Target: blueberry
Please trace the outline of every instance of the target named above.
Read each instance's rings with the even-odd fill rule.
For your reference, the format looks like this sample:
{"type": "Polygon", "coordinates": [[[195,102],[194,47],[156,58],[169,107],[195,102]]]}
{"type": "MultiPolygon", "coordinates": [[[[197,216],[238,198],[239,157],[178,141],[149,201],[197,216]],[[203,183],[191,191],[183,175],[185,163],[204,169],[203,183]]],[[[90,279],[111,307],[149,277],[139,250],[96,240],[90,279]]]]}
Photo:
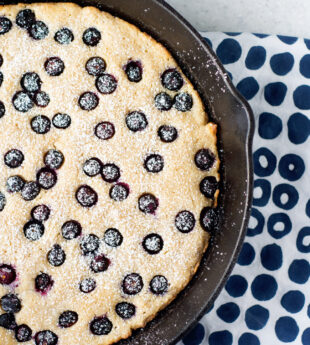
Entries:
{"type": "Polygon", "coordinates": [[[114,136],[115,132],[115,128],[113,124],[110,122],[101,122],[97,124],[95,128],[95,134],[99,139],[106,140],[110,139],[114,136]]]}
{"type": "Polygon", "coordinates": [[[41,108],[47,107],[50,102],[50,98],[48,94],[47,93],[43,91],[39,91],[34,94],[33,99],[34,103],[39,107],[43,107],[41,108]]]}
{"type": "Polygon", "coordinates": [[[182,87],[184,83],[183,79],[181,75],[176,69],[172,68],[170,69],[168,69],[162,74],[161,79],[162,85],[169,90],[173,91],[177,91],[182,88],[182,87]]]}
{"type": "Polygon", "coordinates": [[[60,151],[53,149],[51,149],[46,153],[44,157],[44,161],[45,165],[51,169],[55,169],[55,170],[59,169],[62,165],[64,161],[64,157],[62,153],[60,151]]]}
{"type": "Polygon", "coordinates": [[[88,234],[83,237],[80,244],[80,247],[82,251],[83,255],[85,255],[96,252],[100,245],[100,242],[99,237],[93,234],[88,234]]]}
{"type": "Polygon", "coordinates": [[[64,251],[59,244],[55,244],[52,248],[47,254],[47,259],[50,264],[55,267],[61,266],[65,261],[66,259],[66,255],[64,251]]]}
{"type": "Polygon", "coordinates": [[[123,201],[128,197],[129,193],[129,188],[127,184],[123,183],[118,183],[111,187],[111,188],[109,192],[109,197],[115,201],[123,201]]]}
{"type": "Polygon", "coordinates": [[[119,167],[114,164],[105,164],[102,166],[101,175],[103,180],[110,183],[115,182],[120,178],[120,171],[119,167]]]}
{"type": "Polygon", "coordinates": [[[6,200],[5,196],[1,191],[0,194],[0,212],[3,211],[6,204],[6,200]]]}
{"type": "Polygon", "coordinates": [[[86,207],[90,207],[94,206],[97,202],[98,200],[98,196],[97,192],[93,190],[90,186],[86,185],[81,185],[76,192],[76,199],[81,206],[86,207]]]}
{"type": "Polygon", "coordinates": [[[85,278],[85,279],[81,281],[79,287],[81,292],[85,293],[89,293],[93,291],[96,287],[96,281],[92,278],[85,278]]]}
{"type": "Polygon", "coordinates": [[[51,57],[46,60],[44,66],[46,72],[51,76],[58,76],[62,74],[65,68],[64,62],[59,58],[57,57],[51,57]]]}
{"type": "Polygon", "coordinates": [[[15,319],[15,318],[14,314],[10,313],[0,314],[0,327],[2,327],[9,330],[14,330],[17,326],[15,319]]]}
{"type": "Polygon", "coordinates": [[[155,214],[155,212],[159,205],[158,199],[153,195],[148,193],[145,193],[140,196],[138,200],[138,206],[140,211],[147,214],[155,214]]]}
{"type": "Polygon", "coordinates": [[[0,67],[2,67],[3,63],[3,58],[1,54],[0,55],[0,67]]]}
{"type": "Polygon", "coordinates": [[[140,275],[136,273],[133,273],[126,275],[122,283],[122,289],[124,294],[131,295],[135,295],[139,293],[143,288],[143,286],[144,286],[142,277],[140,275]]]}
{"type": "Polygon", "coordinates": [[[31,215],[33,219],[39,222],[42,222],[47,221],[50,215],[50,211],[49,207],[43,204],[42,205],[38,205],[34,207],[31,211],[31,215]]]}
{"type": "Polygon", "coordinates": [[[86,175],[90,177],[92,177],[96,176],[100,173],[102,168],[102,164],[100,160],[94,157],[89,159],[83,164],[83,170],[86,175]]]}
{"type": "Polygon", "coordinates": [[[104,236],[104,241],[108,246],[113,247],[117,247],[121,245],[123,241],[123,237],[121,233],[116,229],[112,228],[110,228],[106,230],[104,236]]]}
{"type": "Polygon", "coordinates": [[[12,99],[13,106],[14,106],[17,111],[22,112],[27,112],[31,109],[33,108],[34,104],[31,98],[27,93],[22,91],[17,91],[19,92],[16,92],[12,99]]]}
{"type": "Polygon", "coordinates": [[[7,190],[10,194],[11,193],[21,192],[22,189],[25,183],[25,182],[22,177],[18,176],[11,176],[7,179],[6,186],[7,190]]]}
{"type": "Polygon", "coordinates": [[[55,171],[49,168],[45,167],[45,168],[40,169],[37,174],[37,182],[41,188],[48,190],[49,189],[53,187],[54,187],[57,182],[57,176],[55,171]]]}
{"type": "Polygon", "coordinates": [[[94,109],[98,106],[99,102],[99,98],[98,97],[95,93],[91,92],[85,92],[80,96],[78,101],[79,105],[83,110],[90,111],[94,109]]]}
{"type": "Polygon", "coordinates": [[[123,319],[129,319],[133,317],[135,315],[136,311],[136,306],[131,303],[123,302],[116,304],[115,310],[116,314],[123,319]]]}
{"type": "Polygon", "coordinates": [[[180,93],[175,96],[173,101],[174,105],[174,106],[178,111],[185,112],[190,111],[193,105],[193,100],[191,95],[187,93],[180,93]]]}
{"type": "Polygon", "coordinates": [[[150,283],[150,289],[152,293],[157,295],[161,295],[165,294],[168,290],[168,283],[167,279],[163,276],[162,275],[158,275],[154,277],[153,278],[150,283]]]}
{"type": "Polygon", "coordinates": [[[67,240],[71,240],[76,238],[80,236],[82,231],[82,228],[80,223],[74,220],[69,220],[71,221],[68,221],[63,224],[61,229],[63,238],[67,240]]]}
{"type": "Polygon", "coordinates": [[[40,191],[40,186],[34,181],[29,181],[31,182],[26,182],[21,192],[21,194],[24,200],[29,201],[34,199],[39,195],[40,191]]]}
{"type": "Polygon", "coordinates": [[[95,317],[90,323],[90,330],[92,334],[100,336],[109,334],[112,330],[113,326],[112,322],[106,317],[95,317]]]}
{"type": "Polygon", "coordinates": [[[117,86],[117,81],[115,77],[109,74],[105,73],[106,74],[99,75],[96,79],[96,86],[99,92],[103,94],[110,94],[114,92],[116,90],[117,86]]]}
{"type": "Polygon", "coordinates": [[[106,68],[106,62],[100,57],[91,57],[87,62],[85,66],[85,68],[88,73],[89,74],[93,76],[99,76],[103,74],[105,72],[106,68]]]}
{"type": "Polygon", "coordinates": [[[0,72],[0,88],[3,82],[4,76],[3,78],[3,74],[4,73],[0,72]]]}
{"type": "Polygon", "coordinates": [[[20,83],[22,88],[27,92],[31,92],[29,93],[35,92],[40,90],[42,82],[38,74],[34,72],[28,72],[23,75],[23,76],[20,83]]]}
{"type": "Polygon", "coordinates": [[[184,210],[184,211],[179,212],[175,218],[175,225],[178,230],[183,233],[187,233],[193,230],[195,226],[196,221],[194,215],[189,211],[184,210]]]}
{"type": "Polygon", "coordinates": [[[71,124],[71,118],[68,114],[62,113],[59,113],[55,114],[52,120],[53,126],[59,129],[64,129],[68,128],[71,124]]]}
{"type": "Polygon", "coordinates": [[[200,183],[199,187],[201,192],[205,197],[213,199],[215,193],[218,188],[218,183],[215,177],[213,176],[208,176],[204,178],[203,179],[200,183]]]}
{"type": "Polygon", "coordinates": [[[11,265],[3,264],[1,265],[0,266],[0,284],[3,285],[8,285],[15,281],[16,277],[16,272],[14,268],[11,265]]]}
{"type": "Polygon", "coordinates": [[[163,248],[163,240],[161,236],[157,234],[153,233],[148,235],[143,239],[142,245],[144,249],[147,253],[152,255],[154,254],[158,254],[163,248]]]}
{"type": "Polygon", "coordinates": [[[83,42],[87,45],[92,47],[97,46],[99,42],[101,39],[101,33],[96,28],[92,27],[84,31],[83,36],[83,42]]]}
{"type": "Polygon", "coordinates": [[[95,273],[103,272],[107,270],[110,264],[110,260],[104,255],[102,254],[97,256],[96,256],[91,262],[90,266],[91,270],[95,273]]]}
{"type": "Polygon", "coordinates": [[[148,122],[144,113],[137,111],[136,111],[129,113],[126,117],[126,124],[129,130],[136,132],[144,130],[147,127],[148,123],[148,122]]]}
{"type": "Polygon", "coordinates": [[[56,334],[49,330],[45,330],[37,333],[36,334],[34,338],[35,342],[35,345],[57,345],[58,343],[58,337],[56,334]]]}
{"type": "Polygon", "coordinates": [[[78,319],[78,315],[76,312],[67,310],[69,311],[67,311],[63,312],[59,317],[59,321],[58,323],[60,328],[67,328],[72,326],[77,323],[78,319]]]}
{"type": "Polygon", "coordinates": [[[173,104],[173,101],[169,94],[165,93],[166,92],[161,92],[155,96],[155,105],[158,110],[163,111],[167,111],[171,109],[173,104]]]}
{"type": "Polygon", "coordinates": [[[3,16],[1,16],[0,19],[0,35],[6,34],[6,33],[10,31],[12,27],[12,23],[11,20],[3,16]]]}
{"type": "Polygon", "coordinates": [[[41,40],[48,36],[49,32],[49,30],[47,26],[44,22],[40,21],[37,21],[33,23],[28,30],[30,37],[36,40],[41,40]]]}
{"type": "Polygon", "coordinates": [[[144,168],[149,172],[154,173],[158,173],[163,170],[164,164],[164,160],[162,156],[158,154],[151,154],[145,159],[144,164],[144,168]]]}
{"type": "Polygon", "coordinates": [[[0,101],[0,118],[2,118],[5,114],[5,107],[2,101],[0,101]]]}
{"type": "Polygon", "coordinates": [[[24,156],[22,152],[20,150],[16,149],[10,149],[4,156],[4,161],[5,165],[11,168],[17,168],[21,166],[24,160],[24,156]]]}
{"type": "Polygon", "coordinates": [[[204,149],[204,148],[196,152],[194,159],[196,165],[200,170],[207,171],[211,169],[215,162],[215,157],[213,153],[208,149],[204,149]]]}
{"type": "Polygon", "coordinates": [[[24,234],[27,239],[31,241],[36,241],[40,239],[44,234],[45,228],[43,224],[42,223],[35,220],[31,220],[26,223],[23,228],[24,234]]]}
{"type": "Polygon", "coordinates": [[[19,11],[16,17],[16,24],[20,27],[24,29],[29,29],[35,21],[35,14],[32,10],[28,9],[24,9],[24,10],[19,11]]]}
{"type": "Polygon", "coordinates": [[[45,294],[51,289],[54,283],[54,282],[50,276],[48,274],[44,273],[40,273],[35,279],[35,290],[40,293],[45,294]]]}
{"type": "Polygon", "coordinates": [[[124,68],[126,74],[129,81],[134,82],[136,83],[141,81],[142,79],[142,75],[143,71],[142,70],[142,66],[140,61],[129,61],[125,67],[124,68]]]}
{"type": "Polygon", "coordinates": [[[54,40],[58,43],[63,45],[67,45],[71,43],[74,40],[74,36],[71,30],[67,28],[62,28],[56,32],[54,36],[54,40]]]}
{"type": "Polygon", "coordinates": [[[217,215],[213,208],[209,207],[205,207],[201,212],[200,217],[200,222],[201,226],[205,231],[210,232],[212,233],[214,228],[217,224],[217,215]]]}
{"type": "Polygon", "coordinates": [[[26,342],[31,340],[32,338],[32,331],[30,327],[24,324],[23,324],[19,326],[15,329],[15,337],[18,342],[26,342]]]}
{"type": "Polygon", "coordinates": [[[22,307],[20,299],[14,294],[10,294],[12,293],[5,295],[0,300],[1,307],[5,312],[10,313],[18,313],[21,309],[22,307]]]}
{"type": "Polygon", "coordinates": [[[37,115],[31,119],[31,127],[34,132],[38,134],[45,134],[49,132],[51,127],[51,122],[49,118],[43,115],[37,115]]]}

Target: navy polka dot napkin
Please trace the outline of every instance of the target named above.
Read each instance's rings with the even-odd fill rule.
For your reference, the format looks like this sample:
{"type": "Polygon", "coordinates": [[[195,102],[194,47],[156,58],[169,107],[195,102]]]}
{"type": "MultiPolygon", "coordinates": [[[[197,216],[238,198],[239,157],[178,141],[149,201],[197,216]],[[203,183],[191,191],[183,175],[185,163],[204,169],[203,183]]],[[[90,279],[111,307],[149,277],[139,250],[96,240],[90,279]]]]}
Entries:
{"type": "Polygon", "coordinates": [[[310,179],[310,40],[298,39],[294,37],[245,34],[204,33],[206,40],[218,55],[236,87],[249,102],[254,112],[256,123],[253,152],[254,166],[254,196],[252,213],[246,238],[238,261],[225,287],[212,308],[192,331],[181,341],[178,345],[278,345],[286,343],[306,345],[310,345],[310,179]]]}

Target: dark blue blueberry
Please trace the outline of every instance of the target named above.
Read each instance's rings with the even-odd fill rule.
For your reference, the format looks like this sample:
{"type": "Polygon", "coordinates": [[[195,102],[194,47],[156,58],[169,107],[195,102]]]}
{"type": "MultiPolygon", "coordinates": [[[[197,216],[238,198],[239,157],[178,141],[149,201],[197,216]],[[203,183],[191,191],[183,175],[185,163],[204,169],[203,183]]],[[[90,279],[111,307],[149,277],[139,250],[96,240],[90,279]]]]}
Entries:
{"type": "Polygon", "coordinates": [[[181,89],[184,83],[184,81],[181,74],[176,69],[172,68],[170,69],[168,69],[162,74],[161,79],[162,85],[167,89],[173,91],[177,91],[181,89]]]}
{"type": "Polygon", "coordinates": [[[98,195],[96,191],[94,189],[87,185],[81,185],[77,190],[75,195],[76,197],[76,199],[81,206],[86,207],[88,208],[93,206],[97,203],[98,199],[98,195]]]}
{"type": "Polygon", "coordinates": [[[203,208],[200,214],[200,224],[202,228],[206,231],[210,233],[213,233],[218,223],[218,215],[216,211],[212,208],[210,207],[206,207],[204,208],[203,208]]]}
{"type": "Polygon", "coordinates": [[[66,255],[64,251],[59,244],[55,244],[52,248],[47,254],[47,259],[50,264],[55,267],[59,267],[60,266],[64,263],[66,259],[66,255]]]}
{"type": "Polygon", "coordinates": [[[162,156],[158,154],[152,154],[148,156],[147,157],[144,162],[144,167],[146,170],[147,171],[153,173],[158,173],[163,170],[164,166],[164,160],[162,156]]]}
{"type": "Polygon", "coordinates": [[[273,139],[277,137],[281,132],[283,127],[282,124],[282,120],[277,116],[271,113],[263,112],[259,117],[259,122],[258,131],[260,136],[264,139],[273,139]]]}
{"type": "Polygon", "coordinates": [[[241,56],[242,50],[240,44],[236,40],[228,38],[229,39],[224,39],[219,45],[216,51],[217,55],[223,64],[229,64],[238,61],[241,56]]]}
{"type": "Polygon", "coordinates": [[[43,330],[45,331],[41,331],[35,334],[34,341],[35,339],[35,345],[57,345],[58,343],[58,337],[56,334],[49,330],[43,330]]]}
{"type": "Polygon", "coordinates": [[[292,70],[294,63],[294,58],[292,54],[287,52],[284,53],[276,54],[271,57],[270,61],[270,65],[272,70],[275,74],[283,76],[287,74],[292,70]]]}
{"type": "Polygon", "coordinates": [[[52,120],[52,124],[55,125],[53,126],[59,129],[64,129],[68,128],[71,124],[71,118],[68,114],[62,113],[58,113],[56,114],[55,114],[52,120]]]}
{"type": "Polygon", "coordinates": [[[27,92],[32,93],[32,92],[36,92],[40,90],[42,82],[38,74],[34,72],[28,72],[23,75],[23,76],[20,83],[22,88],[27,92]]]}
{"type": "Polygon", "coordinates": [[[237,304],[233,303],[234,302],[231,302],[224,304],[219,307],[216,312],[219,318],[228,323],[232,323],[233,322],[239,317],[240,313],[240,309],[237,304]]]}
{"type": "Polygon", "coordinates": [[[135,315],[136,311],[136,306],[131,303],[123,302],[119,302],[115,307],[115,311],[117,315],[123,319],[129,319],[133,317],[135,315]]]}
{"type": "Polygon", "coordinates": [[[50,189],[56,185],[57,181],[57,176],[55,171],[49,168],[46,167],[41,169],[37,172],[37,182],[41,188],[45,189],[46,190],[50,189]]]}
{"type": "Polygon", "coordinates": [[[305,170],[305,165],[303,159],[299,156],[295,154],[287,154],[282,157],[279,162],[279,172],[282,177],[290,181],[295,181],[301,178],[305,170]]]}
{"type": "Polygon", "coordinates": [[[96,287],[96,281],[92,278],[84,278],[80,283],[79,288],[81,292],[85,293],[89,293],[93,291],[96,287]]]}
{"type": "Polygon", "coordinates": [[[215,177],[213,176],[208,176],[204,178],[203,178],[200,183],[199,186],[201,192],[206,198],[210,198],[213,199],[216,191],[219,188],[218,183],[215,177]]]}
{"type": "Polygon", "coordinates": [[[0,284],[3,285],[8,285],[15,281],[16,277],[16,270],[10,265],[6,264],[2,264],[1,266],[0,264],[0,284]]]}
{"type": "Polygon", "coordinates": [[[96,28],[92,27],[84,31],[83,36],[83,42],[87,45],[92,47],[97,46],[101,39],[101,33],[96,28]]]}
{"type": "Polygon", "coordinates": [[[40,239],[44,234],[45,228],[43,224],[42,223],[35,220],[31,220],[26,223],[23,228],[23,231],[26,238],[31,241],[36,241],[40,239]]]}
{"type": "Polygon", "coordinates": [[[283,209],[288,210],[293,208],[297,203],[299,199],[299,195],[297,190],[296,189],[296,188],[291,185],[287,184],[279,184],[274,188],[273,193],[273,201],[275,205],[283,209]],[[287,200],[283,200],[283,195],[287,195],[287,200]]]}
{"type": "Polygon", "coordinates": [[[254,190],[257,188],[259,188],[261,191],[261,196],[259,197],[255,197],[255,190],[254,192],[253,203],[254,206],[266,206],[270,198],[271,192],[271,184],[268,180],[262,179],[256,179],[254,182],[254,190]]]}
{"type": "Polygon", "coordinates": [[[129,187],[126,183],[122,183],[120,182],[118,183],[117,183],[110,188],[109,195],[111,199],[118,202],[123,201],[128,197],[130,190],[129,191],[129,187]]]}
{"type": "Polygon", "coordinates": [[[44,115],[40,115],[33,117],[31,120],[31,127],[34,132],[38,134],[45,134],[49,132],[51,127],[51,122],[49,118],[44,115]]]}
{"type": "Polygon", "coordinates": [[[99,103],[99,99],[97,95],[95,93],[91,92],[84,92],[79,98],[78,102],[81,109],[88,111],[94,110],[98,105],[99,103]]]}
{"type": "Polygon", "coordinates": [[[86,175],[90,177],[92,177],[96,176],[100,173],[102,168],[102,164],[100,160],[94,157],[89,159],[83,164],[83,170],[86,175]]]}
{"type": "Polygon", "coordinates": [[[40,293],[42,294],[46,294],[50,291],[53,286],[54,282],[51,277],[51,276],[45,273],[41,273],[35,277],[35,290],[40,293]]]}
{"type": "Polygon", "coordinates": [[[31,215],[33,219],[38,221],[41,222],[47,221],[50,215],[50,208],[47,206],[43,204],[42,204],[34,207],[31,211],[31,215]]]}
{"type": "Polygon", "coordinates": [[[292,342],[296,339],[299,332],[299,328],[296,322],[293,318],[289,317],[285,316],[287,317],[280,317],[276,322],[275,327],[275,331],[276,335],[280,341],[285,342],[285,343],[292,342]]]}
{"type": "Polygon", "coordinates": [[[17,168],[21,166],[24,160],[24,157],[23,152],[17,149],[10,149],[4,156],[4,161],[5,165],[11,168],[17,168]]]}
{"type": "Polygon", "coordinates": [[[293,291],[289,291],[282,296],[281,303],[284,309],[291,313],[296,313],[302,310],[303,307],[305,303],[305,297],[303,293],[297,290],[291,290],[293,291]]]}
{"type": "Polygon", "coordinates": [[[0,18],[0,35],[6,34],[6,33],[10,31],[12,27],[12,23],[11,20],[6,17],[2,16],[0,18]]]}
{"type": "Polygon", "coordinates": [[[74,39],[74,36],[72,31],[68,28],[62,28],[56,32],[54,36],[54,40],[58,43],[63,45],[67,45],[71,43],[74,39]]]}
{"type": "Polygon", "coordinates": [[[152,255],[157,254],[163,249],[163,240],[161,236],[157,234],[153,233],[148,235],[143,239],[142,245],[144,249],[147,253],[152,255]]]}
{"type": "Polygon", "coordinates": [[[11,176],[7,179],[6,184],[6,188],[9,193],[12,193],[21,192],[22,189],[25,183],[25,182],[22,177],[18,176],[11,176]]]}
{"type": "Polygon", "coordinates": [[[155,212],[159,205],[158,199],[153,195],[149,193],[145,193],[141,195],[138,200],[138,206],[140,211],[146,214],[155,214],[155,212]]]}
{"type": "Polygon", "coordinates": [[[105,72],[106,68],[106,64],[105,60],[100,57],[91,57],[87,62],[85,66],[85,68],[89,75],[95,76],[99,76],[103,74],[105,72]]]}
{"type": "Polygon", "coordinates": [[[237,88],[242,95],[248,100],[250,100],[256,95],[259,90],[259,85],[257,81],[254,77],[247,77],[243,79],[237,84],[237,88]]]}
{"type": "Polygon", "coordinates": [[[101,122],[96,125],[95,130],[95,134],[98,138],[102,140],[106,140],[110,139],[114,136],[115,132],[115,128],[113,124],[110,122],[108,122],[104,121],[106,122],[101,122]]]}
{"type": "Polygon", "coordinates": [[[32,338],[32,331],[30,327],[25,324],[23,324],[19,326],[15,329],[15,339],[19,342],[26,342],[31,340],[32,338]]]}
{"type": "Polygon", "coordinates": [[[0,327],[2,327],[9,330],[13,330],[16,329],[17,325],[16,323],[14,314],[10,313],[5,313],[0,315],[0,327]]]}
{"type": "Polygon", "coordinates": [[[83,255],[87,255],[91,253],[93,253],[97,251],[100,245],[100,242],[99,237],[93,234],[87,234],[89,235],[85,235],[81,240],[80,247],[82,251],[83,255]]]}
{"type": "Polygon", "coordinates": [[[22,198],[27,201],[29,201],[35,199],[39,194],[41,189],[37,182],[33,181],[31,181],[25,183],[23,188],[21,192],[22,198]]]}
{"type": "Polygon", "coordinates": [[[48,94],[47,93],[43,91],[39,91],[34,94],[33,99],[34,103],[39,107],[47,107],[50,102],[50,98],[48,94]]]}
{"type": "Polygon", "coordinates": [[[47,59],[44,64],[45,71],[51,76],[58,76],[62,74],[65,68],[64,62],[58,57],[51,57],[47,59]]]}
{"type": "Polygon", "coordinates": [[[238,262],[239,265],[246,266],[250,265],[254,260],[255,256],[255,251],[253,247],[250,243],[246,242],[245,242],[242,247],[241,251],[239,255],[238,262]]]}
{"type": "Polygon", "coordinates": [[[178,135],[177,129],[175,127],[167,125],[162,125],[164,126],[159,127],[158,131],[158,135],[161,141],[167,143],[169,143],[174,141],[177,139],[178,135]]]}
{"type": "Polygon", "coordinates": [[[272,244],[270,245],[266,245],[266,246],[262,248],[260,256],[261,256],[261,262],[264,268],[265,268],[272,271],[277,270],[282,266],[283,258],[281,247],[276,244],[272,244]]]}
{"type": "Polygon", "coordinates": [[[98,273],[106,271],[110,265],[111,262],[110,261],[105,255],[101,254],[93,258],[90,265],[91,270],[95,273],[98,273]]]}
{"type": "Polygon", "coordinates": [[[44,161],[45,165],[51,169],[55,169],[55,170],[59,169],[62,165],[64,161],[64,157],[62,153],[60,151],[53,149],[51,149],[46,153],[44,157],[44,161]]]}
{"type": "Polygon", "coordinates": [[[142,65],[140,61],[130,61],[124,66],[124,70],[126,74],[129,81],[134,82],[136,83],[141,81],[143,72],[142,65]]]}
{"type": "Polygon", "coordinates": [[[134,132],[142,131],[143,130],[147,127],[148,123],[147,119],[144,113],[136,111],[129,113],[126,117],[125,121],[128,128],[130,130],[134,132]]]}
{"type": "Polygon", "coordinates": [[[67,328],[71,327],[78,322],[78,315],[76,312],[68,310],[69,311],[64,311],[64,312],[60,314],[58,322],[59,327],[63,328],[67,328]]]}
{"type": "Polygon", "coordinates": [[[121,245],[123,241],[123,237],[119,230],[112,228],[110,228],[106,230],[104,234],[104,241],[108,246],[113,247],[117,247],[121,245]]]}
{"type": "Polygon", "coordinates": [[[82,231],[82,228],[80,223],[74,220],[70,220],[70,221],[65,222],[62,226],[61,230],[63,238],[67,240],[71,240],[76,238],[80,236],[82,231]]]}
{"type": "Polygon", "coordinates": [[[30,26],[28,30],[30,37],[36,40],[41,40],[48,36],[49,32],[49,30],[47,26],[44,22],[40,21],[36,21],[30,26]]]}
{"type": "Polygon", "coordinates": [[[248,328],[254,330],[259,330],[265,327],[269,318],[269,311],[265,308],[259,305],[255,305],[246,310],[245,317],[245,321],[248,328]]]}
{"type": "Polygon", "coordinates": [[[277,291],[278,285],[274,277],[271,276],[266,274],[262,274],[257,276],[256,277],[253,281],[251,287],[252,294],[257,300],[262,301],[266,301],[272,299],[275,295],[277,291]]]}
{"type": "Polygon", "coordinates": [[[180,93],[175,96],[173,100],[173,105],[178,111],[185,112],[190,111],[193,105],[193,99],[191,95],[185,92],[184,93],[180,93]]]}
{"type": "Polygon", "coordinates": [[[135,295],[139,293],[143,288],[144,285],[142,277],[139,274],[135,273],[130,273],[132,274],[128,274],[123,280],[122,285],[122,290],[124,294],[131,295],[135,295]]]}
{"type": "Polygon", "coordinates": [[[12,99],[12,102],[14,107],[17,111],[24,112],[28,112],[32,107],[33,109],[34,104],[31,98],[28,94],[28,93],[21,91],[17,91],[19,92],[16,92],[12,99]]]}
{"type": "Polygon", "coordinates": [[[263,66],[265,62],[266,58],[266,51],[264,47],[260,46],[253,46],[255,47],[251,47],[247,55],[245,62],[246,67],[251,70],[256,70],[263,66]]]}
{"type": "Polygon", "coordinates": [[[187,233],[193,230],[196,222],[195,217],[192,212],[185,210],[183,210],[178,213],[175,218],[175,225],[178,230],[183,233],[187,233]]]}
{"type": "Polygon", "coordinates": [[[112,322],[106,317],[96,317],[91,321],[90,326],[90,330],[92,334],[100,336],[109,334],[112,330],[113,326],[112,322]]]}
{"type": "Polygon", "coordinates": [[[10,313],[18,313],[21,309],[22,307],[20,299],[16,296],[18,295],[12,294],[11,293],[3,296],[2,297],[0,301],[1,307],[5,312],[10,313]]]}
{"type": "Polygon", "coordinates": [[[196,152],[194,159],[194,161],[196,165],[199,169],[203,171],[207,171],[211,169],[213,166],[216,160],[215,155],[208,149],[203,148],[196,152]]]}
{"type": "Polygon", "coordinates": [[[248,285],[247,280],[243,277],[239,275],[232,275],[228,280],[225,286],[225,288],[228,294],[233,297],[235,298],[240,297],[244,295],[248,287],[248,285]]]}
{"type": "Polygon", "coordinates": [[[24,9],[24,10],[19,11],[16,17],[16,24],[20,27],[24,29],[29,29],[35,21],[35,14],[32,10],[28,9],[24,9]]]}
{"type": "Polygon", "coordinates": [[[281,105],[284,100],[285,97],[287,92],[287,87],[284,83],[280,82],[275,82],[273,83],[269,83],[269,84],[265,86],[265,90],[264,93],[265,99],[269,104],[273,106],[277,106],[281,105]]]}
{"type": "Polygon", "coordinates": [[[256,209],[257,208],[252,208],[251,214],[251,218],[254,219],[256,219],[256,224],[252,229],[249,224],[249,227],[248,225],[247,236],[252,237],[261,234],[263,230],[265,222],[265,219],[261,212],[256,209]]]}
{"type": "Polygon", "coordinates": [[[1,212],[3,211],[6,204],[6,199],[5,195],[1,192],[0,193],[0,212],[1,212]]]}
{"type": "Polygon", "coordinates": [[[267,223],[267,228],[269,233],[273,238],[278,239],[279,239],[285,236],[290,232],[292,228],[292,224],[288,215],[284,213],[275,213],[270,216],[267,223]],[[276,229],[276,224],[281,223],[284,225],[282,226],[277,226],[277,228],[276,229]]]}
{"type": "Polygon", "coordinates": [[[5,114],[5,106],[1,100],[0,102],[0,118],[2,118],[5,114]]]}
{"type": "Polygon", "coordinates": [[[168,290],[168,281],[165,277],[161,275],[156,275],[158,276],[154,276],[150,282],[150,290],[153,294],[157,295],[161,295],[165,294],[168,290]]]}
{"type": "Polygon", "coordinates": [[[170,95],[164,92],[161,92],[155,96],[155,105],[158,110],[163,111],[167,111],[171,109],[173,104],[173,101],[170,95]]]}
{"type": "Polygon", "coordinates": [[[120,168],[116,165],[112,163],[108,163],[110,164],[106,164],[102,165],[101,171],[101,175],[102,179],[106,182],[111,183],[118,181],[121,175],[120,170],[120,168]]]}
{"type": "Polygon", "coordinates": [[[116,79],[113,75],[105,73],[100,75],[96,78],[96,86],[99,92],[103,94],[110,94],[114,92],[116,90],[118,83],[116,79]]]}

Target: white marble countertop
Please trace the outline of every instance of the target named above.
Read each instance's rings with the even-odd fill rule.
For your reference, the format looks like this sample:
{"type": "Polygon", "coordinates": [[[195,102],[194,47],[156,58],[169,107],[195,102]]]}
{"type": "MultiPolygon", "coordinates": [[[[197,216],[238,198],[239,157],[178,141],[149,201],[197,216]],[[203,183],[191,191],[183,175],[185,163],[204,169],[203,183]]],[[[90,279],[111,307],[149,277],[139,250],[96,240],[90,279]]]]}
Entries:
{"type": "Polygon", "coordinates": [[[177,10],[191,23],[200,31],[248,32],[277,34],[306,37],[310,39],[310,0],[166,0],[169,4],[177,10]]]}

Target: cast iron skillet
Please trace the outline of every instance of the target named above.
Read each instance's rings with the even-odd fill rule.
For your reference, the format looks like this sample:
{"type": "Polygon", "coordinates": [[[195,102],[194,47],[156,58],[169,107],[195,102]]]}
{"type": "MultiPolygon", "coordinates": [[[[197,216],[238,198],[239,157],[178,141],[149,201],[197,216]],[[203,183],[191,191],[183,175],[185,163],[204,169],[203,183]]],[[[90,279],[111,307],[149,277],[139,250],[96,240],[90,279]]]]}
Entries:
{"type": "MultiPolygon", "coordinates": [[[[221,197],[219,201],[220,217],[219,230],[215,231],[212,242],[204,258],[196,275],[184,291],[180,293],[176,300],[142,330],[135,331],[132,337],[119,343],[129,345],[162,345],[175,344],[206,311],[210,307],[224,285],[237,259],[245,234],[249,217],[252,194],[252,169],[251,154],[254,125],[253,115],[249,106],[232,85],[218,59],[200,35],[184,19],[162,0],[80,0],[75,2],[83,6],[92,5],[107,11],[132,23],[148,33],[167,47],[199,92],[210,114],[210,118],[219,125],[219,143],[221,162],[221,197]]],[[[40,1],[20,1],[0,0],[0,4],[23,2],[28,3],[40,1]]],[[[66,0],[53,0],[50,2],[71,2],[66,0]]]]}

